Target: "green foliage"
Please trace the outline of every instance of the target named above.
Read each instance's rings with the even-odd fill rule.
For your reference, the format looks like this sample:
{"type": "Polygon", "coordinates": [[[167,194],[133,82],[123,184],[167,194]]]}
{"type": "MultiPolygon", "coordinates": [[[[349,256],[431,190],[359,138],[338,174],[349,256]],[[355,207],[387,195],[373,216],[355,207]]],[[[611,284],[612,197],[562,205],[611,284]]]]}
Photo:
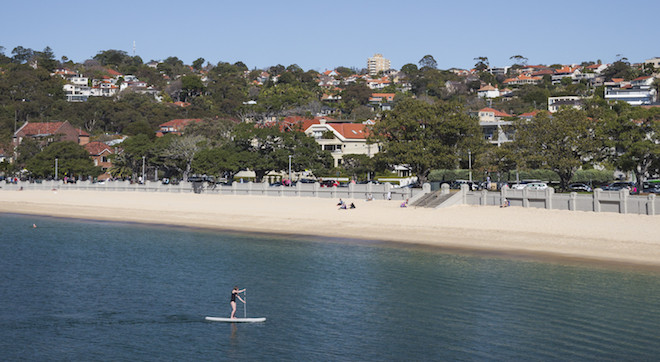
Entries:
{"type": "Polygon", "coordinates": [[[55,160],[57,157],[58,167],[58,179],[64,176],[73,177],[89,177],[87,176],[96,177],[102,172],[101,168],[94,166],[88,152],[81,146],[73,142],[68,141],[64,142],[54,142],[49,145],[42,151],[34,157],[27,161],[26,167],[32,176],[39,178],[54,176],[55,170],[55,160]]]}
{"type": "Polygon", "coordinates": [[[313,138],[306,136],[302,131],[295,131],[283,132],[279,130],[279,126],[267,127],[256,127],[252,124],[243,123],[234,127],[234,143],[239,152],[245,155],[243,159],[243,167],[255,171],[257,181],[262,180],[266,173],[272,170],[284,170],[288,168],[289,156],[291,156],[292,167],[297,170],[310,170],[316,174],[332,165],[332,157],[329,152],[321,150],[313,138]]]}
{"type": "Polygon", "coordinates": [[[613,170],[605,170],[587,169],[585,170],[577,170],[574,175],[571,181],[578,183],[582,183],[598,185],[603,184],[610,182],[613,178],[614,172],[613,170]]]}
{"type": "Polygon", "coordinates": [[[437,67],[437,62],[432,55],[425,55],[418,63],[420,67],[421,68],[436,69],[437,67]]]}
{"type": "Polygon", "coordinates": [[[393,111],[386,113],[382,120],[373,127],[373,134],[372,141],[379,142],[382,146],[382,157],[392,165],[397,164],[407,164],[423,183],[426,179],[430,170],[435,168],[456,166],[463,154],[467,155],[467,149],[476,150],[483,145],[482,135],[477,120],[468,116],[460,105],[442,102],[430,104],[410,98],[405,98],[398,103],[393,111]]]}
{"type": "Polygon", "coordinates": [[[345,112],[349,113],[355,108],[361,105],[366,105],[373,91],[366,86],[363,82],[350,83],[352,84],[347,85],[341,93],[342,100],[341,101],[342,108],[345,112]]]}
{"type": "Polygon", "coordinates": [[[634,172],[641,188],[641,182],[652,175],[660,174],[660,112],[652,109],[634,108],[626,104],[615,104],[612,110],[616,112],[616,117],[607,117],[601,125],[602,137],[606,159],[622,171],[630,171],[634,172]]]}
{"type": "Polygon", "coordinates": [[[516,143],[520,157],[524,162],[524,166],[536,168],[546,168],[554,171],[559,175],[562,189],[566,189],[575,171],[583,165],[594,158],[597,150],[597,146],[594,131],[595,126],[594,122],[588,119],[585,112],[571,108],[563,108],[551,116],[544,112],[539,114],[530,121],[521,120],[516,123],[516,143]]]}

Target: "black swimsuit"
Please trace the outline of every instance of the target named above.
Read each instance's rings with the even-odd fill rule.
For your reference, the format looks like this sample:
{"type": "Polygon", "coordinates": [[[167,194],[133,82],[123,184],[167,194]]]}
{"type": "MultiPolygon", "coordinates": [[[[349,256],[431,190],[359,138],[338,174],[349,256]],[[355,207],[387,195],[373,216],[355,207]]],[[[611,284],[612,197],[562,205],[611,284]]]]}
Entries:
{"type": "Polygon", "coordinates": [[[236,294],[237,293],[232,292],[231,294],[231,298],[230,302],[235,302],[236,294]]]}

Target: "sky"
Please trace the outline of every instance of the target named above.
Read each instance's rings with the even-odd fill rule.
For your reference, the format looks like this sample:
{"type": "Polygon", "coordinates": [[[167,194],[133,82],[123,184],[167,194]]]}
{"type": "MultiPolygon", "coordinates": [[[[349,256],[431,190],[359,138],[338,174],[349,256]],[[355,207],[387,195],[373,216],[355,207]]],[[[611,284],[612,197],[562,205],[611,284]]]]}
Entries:
{"type": "Polygon", "coordinates": [[[468,1],[416,0],[400,1],[383,0],[287,1],[227,1],[115,0],[111,2],[93,0],[58,2],[43,0],[5,1],[0,16],[0,44],[8,57],[17,45],[39,51],[49,46],[58,60],[63,56],[75,62],[84,62],[102,51],[113,49],[140,56],[144,62],[176,56],[188,65],[200,57],[211,64],[242,61],[251,69],[260,69],[279,64],[286,66],[296,64],[305,70],[323,71],[342,66],[361,69],[366,67],[367,58],[379,53],[391,61],[392,68],[397,69],[408,63],[417,64],[424,55],[432,55],[441,69],[474,67],[476,57],[488,57],[491,66],[503,67],[513,64],[512,56],[519,55],[528,58],[528,64],[570,64],[599,60],[608,64],[624,57],[634,64],[660,55],[660,33],[654,19],[660,11],[660,1],[571,0],[539,1],[472,0],[468,1]]]}

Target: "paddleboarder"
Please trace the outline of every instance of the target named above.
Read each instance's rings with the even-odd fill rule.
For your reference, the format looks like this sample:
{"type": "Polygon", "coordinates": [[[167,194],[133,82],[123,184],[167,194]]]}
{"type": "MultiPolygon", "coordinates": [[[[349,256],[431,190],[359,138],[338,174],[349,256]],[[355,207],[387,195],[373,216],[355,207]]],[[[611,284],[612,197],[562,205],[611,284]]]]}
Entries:
{"type": "Polygon", "coordinates": [[[238,286],[235,286],[231,293],[231,298],[230,303],[232,310],[231,314],[231,318],[234,319],[235,318],[236,308],[236,298],[240,299],[239,300],[245,304],[245,301],[243,300],[239,294],[245,292],[245,289],[241,290],[239,290],[238,286]]]}

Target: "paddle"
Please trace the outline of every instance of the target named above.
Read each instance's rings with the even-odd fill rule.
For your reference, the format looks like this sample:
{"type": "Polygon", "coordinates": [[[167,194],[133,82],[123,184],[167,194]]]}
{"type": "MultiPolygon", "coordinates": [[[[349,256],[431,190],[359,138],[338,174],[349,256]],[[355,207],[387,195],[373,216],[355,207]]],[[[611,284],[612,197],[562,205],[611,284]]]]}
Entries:
{"type": "Polygon", "coordinates": [[[246,315],[247,304],[246,289],[244,289],[244,318],[247,318],[246,315]]]}

